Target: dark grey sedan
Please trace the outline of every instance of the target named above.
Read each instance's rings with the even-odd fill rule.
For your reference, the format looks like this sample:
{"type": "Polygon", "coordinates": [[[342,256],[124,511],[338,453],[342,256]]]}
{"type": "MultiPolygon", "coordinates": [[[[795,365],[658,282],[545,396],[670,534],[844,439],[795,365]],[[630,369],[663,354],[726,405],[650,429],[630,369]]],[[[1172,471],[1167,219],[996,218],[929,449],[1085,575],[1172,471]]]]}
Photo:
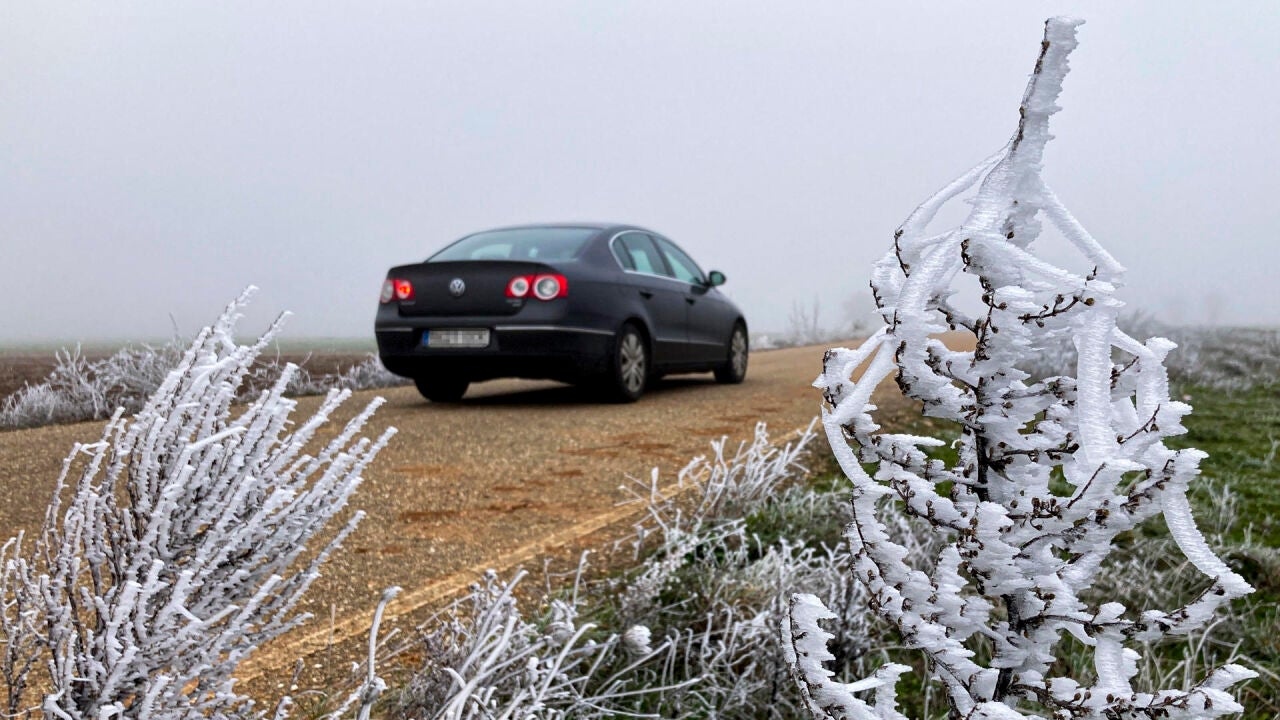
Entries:
{"type": "Polygon", "coordinates": [[[612,399],[634,402],[653,379],[667,373],[711,371],[721,383],[740,383],[746,377],[749,333],[742,312],[716,288],[726,280],[720,271],[705,272],[671,240],[651,231],[628,225],[574,224],[508,227],[465,236],[421,263],[392,267],[383,286],[375,326],[379,355],[389,371],[413,379],[423,396],[433,401],[457,401],[472,382],[502,377],[541,378],[600,385],[612,399]]]}

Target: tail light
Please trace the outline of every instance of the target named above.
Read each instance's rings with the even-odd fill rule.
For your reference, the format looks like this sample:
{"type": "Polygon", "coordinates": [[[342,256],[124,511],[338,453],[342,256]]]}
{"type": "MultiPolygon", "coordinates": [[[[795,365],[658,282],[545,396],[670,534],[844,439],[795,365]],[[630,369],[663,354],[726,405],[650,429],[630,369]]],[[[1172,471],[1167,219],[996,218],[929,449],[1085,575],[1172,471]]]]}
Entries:
{"type": "Polygon", "coordinates": [[[542,274],[538,275],[524,275],[513,277],[506,286],[506,296],[510,298],[525,298],[531,295],[539,300],[548,301],[559,298],[567,297],[568,292],[567,281],[563,275],[553,274],[542,274]]]}
{"type": "Polygon", "coordinates": [[[538,275],[533,282],[533,291],[535,296],[539,299],[545,301],[567,296],[567,283],[564,277],[560,275],[538,275]]]}
{"type": "Polygon", "coordinates": [[[530,277],[526,276],[516,276],[509,281],[506,290],[507,297],[512,298],[523,298],[527,296],[530,288],[530,277]]]}
{"type": "Polygon", "coordinates": [[[408,300],[413,299],[414,295],[413,287],[410,281],[398,278],[395,282],[395,298],[398,300],[408,300]]]}
{"type": "Polygon", "coordinates": [[[413,287],[411,282],[405,279],[389,278],[385,280],[381,291],[380,302],[384,304],[392,301],[390,300],[408,300],[413,299],[414,295],[413,287]]]}

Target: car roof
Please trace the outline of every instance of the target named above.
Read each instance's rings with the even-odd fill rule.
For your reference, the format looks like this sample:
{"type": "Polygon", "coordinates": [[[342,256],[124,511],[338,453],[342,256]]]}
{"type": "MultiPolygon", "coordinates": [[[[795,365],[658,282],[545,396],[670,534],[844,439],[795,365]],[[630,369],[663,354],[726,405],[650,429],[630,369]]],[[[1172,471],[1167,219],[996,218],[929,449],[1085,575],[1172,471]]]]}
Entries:
{"type": "Polygon", "coordinates": [[[500,227],[469,233],[470,236],[481,232],[489,232],[507,230],[544,228],[582,228],[605,232],[616,232],[626,230],[639,230],[645,232],[654,232],[644,228],[626,223],[606,222],[555,222],[551,223],[536,223],[520,224],[500,227]]]}

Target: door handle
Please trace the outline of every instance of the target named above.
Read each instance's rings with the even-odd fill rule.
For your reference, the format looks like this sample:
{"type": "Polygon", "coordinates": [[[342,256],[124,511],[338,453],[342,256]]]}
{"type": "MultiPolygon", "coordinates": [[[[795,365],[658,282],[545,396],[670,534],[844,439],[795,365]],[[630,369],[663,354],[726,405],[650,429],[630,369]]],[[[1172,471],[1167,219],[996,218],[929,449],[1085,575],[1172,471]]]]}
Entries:
{"type": "Polygon", "coordinates": [[[696,303],[697,302],[697,298],[689,296],[688,295],[685,299],[687,304],[692,305],[696,303]]]}
{"type": "Polygon", "coordinates": [[[641,297],[647,300],[653,297],[654,293],[648,290],[640,290],[639,293],[641,297]]]}

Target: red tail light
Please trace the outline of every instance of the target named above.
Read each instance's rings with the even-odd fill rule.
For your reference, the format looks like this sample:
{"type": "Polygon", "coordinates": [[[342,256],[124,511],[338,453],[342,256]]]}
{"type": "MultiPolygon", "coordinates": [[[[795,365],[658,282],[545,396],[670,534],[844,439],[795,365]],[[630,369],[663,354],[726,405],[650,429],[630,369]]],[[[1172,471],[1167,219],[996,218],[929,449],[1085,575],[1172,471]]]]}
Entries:
{"type": "Polygon", "coordinates": [[[534,294],[538,299],[546,301],[567,296],[567,282],[563,275],[555,275],[547,274],[535,276],[532,284],[534,294]]]}
{"type": "Polygon", "coordinates": [[[538,275],[524,275],[513,277],[507,284],[505,293],[508,298],[525,298],[531,296],[544,301],[567,297],[568,292],[567,281],[563,275],[553,274],[542,274],[538,275]]]}
{"type": "Polygon", "coordinates": [[[414,295],[413,287],[411,282],[405,279],[389,278],[384,281],[381,293],[380,302],[384,304],[396,300],[408,300],[413,299],[414,295]]]}
{"type": "Polygon", "coordinates": [[[506,287],[506,296],[510,298],[523,298],[528,295],[530,288],[530,282],[531,278],[528,276],[516,276],[510,280],[506,287]]]}

